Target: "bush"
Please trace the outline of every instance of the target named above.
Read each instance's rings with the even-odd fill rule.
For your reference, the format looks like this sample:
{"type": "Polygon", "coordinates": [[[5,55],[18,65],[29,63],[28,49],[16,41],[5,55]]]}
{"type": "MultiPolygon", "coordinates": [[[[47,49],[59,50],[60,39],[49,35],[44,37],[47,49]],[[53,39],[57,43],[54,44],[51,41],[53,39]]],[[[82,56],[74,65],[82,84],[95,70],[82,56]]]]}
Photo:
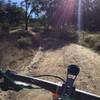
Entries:
{"type": "Polygon", "coordinates": [[[0,24],[1,35],[2,34],[8,34],[9,32],[9,28],[10,30],[9,24],[5,23],[4,23],[0,24]]]}
{"type": "Polygon", "coordinates": [[[77,43],[78,41],[78,34],[75,32],[64,32],[60,33],[60,34],[59,38],[67,41],[77,43]]]}
{"type": "Polygon", "coordinates": [[[83,43],[83,45],[93,49],[98,52],[100,52],[100,35],[96,35],[98,34],[94,35],[88,35],[85,39],[83,43]]]}
{"type": "Polygon", "coordinates": [[[17,40],[17,42],[16,46],[20,49],[27,49],[34,48],[34,49],[38,47],[39,45],[39,41],[37,39],[29,37],[21,37],[21,38],[17,40]]]}

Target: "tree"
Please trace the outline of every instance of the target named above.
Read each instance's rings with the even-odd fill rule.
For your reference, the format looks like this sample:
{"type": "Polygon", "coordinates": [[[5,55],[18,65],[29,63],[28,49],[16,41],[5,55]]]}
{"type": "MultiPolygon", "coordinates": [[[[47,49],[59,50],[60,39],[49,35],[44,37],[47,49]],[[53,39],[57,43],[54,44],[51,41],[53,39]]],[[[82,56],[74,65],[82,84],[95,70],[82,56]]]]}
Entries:
{"type": "Polygon", "coordinates": [[[25,11],[25,29],[26,31],[28,29],[28,25],[31,14],[34,13],[36,15],[37,15],[42,11],[40,10],[42,6],[41,5],[41,0],[25,0],[21,2],[22,7],[24,7],[25,11]]]}
{"type": "Polygon", "coordinates": [[[6,14],[7,18],[7,22],[12,26],[15,26],[21,24],[22,19],[23,21],[24,15],[24,9],[20,7],[17,6],[17,3],[13,2],[15,3],[7,3],[6,6],[7,4],[6,9],[7,13],[6,14]]]}
{"type": "Polygon", "coordinates": [[[84,20],[83,18],[84,22],[84,29],[86,29],[90,31],[96,31],[100,30],[100,17],[99,19],[100,13],[100,0],[87,0],[83,2],[84,4],[83,3],[84,10],[83,8],[84,14],[84,20]]]}
{"type": "Polygon", "coordinates": [[[6,20],[5,13],[6,15],[5,3],[3,0],[0,0],[0,23],[1,23],[5,22],[3,21],[6,20]]]}
{"type": "Polygon", "coordinates": [[[68,0],[45,0],[45,3],[43,0],[43,9],[45,12],[45,16],[47,17],[45,17],[47,21],[46,27],[47,25],[47,27],[52,26],[50,27],[54,28],[58,30],[59,29],[63,30],[61,29],[67,24],[69,24],[73,22],[73,17],[72,19],[73,15],[75,3],[75,0],[70,0],[72,1],[68,0]],[[71,4],[71,7],[68,6],[71,4]]]}
{"type": "Polygon", "coordinates": [[[20,25],[22,23],[24,16],[24,9],[16,5],[18,4],[14,2],[12,2],[9,0],[9,2],[4,2],[3,0],[1,1],[0,2],[0,26],[2,29],[3,30],[7,29],[8,28],[20,25]]]}

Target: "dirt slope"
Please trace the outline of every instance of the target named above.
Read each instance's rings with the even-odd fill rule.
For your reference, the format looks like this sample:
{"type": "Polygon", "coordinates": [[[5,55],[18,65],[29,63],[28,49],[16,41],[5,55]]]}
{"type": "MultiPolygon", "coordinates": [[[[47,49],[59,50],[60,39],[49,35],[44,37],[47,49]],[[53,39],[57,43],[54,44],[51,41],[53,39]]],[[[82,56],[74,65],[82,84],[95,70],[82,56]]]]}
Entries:
{"type": "MultiPolygon", "coordinates": [[[[61,48],[54,50],[52,50],[42,51],[42,47],[39,47],[39,49],[35,55],[34,57],[34,53],[31,52],[31,56],[30,53],[29,55],[27,50],[26,52],[22,51],[18,51],[17,49],[17,55],[16,53],[15,59],[16,57],[16,63],[18,67],[20,64],[20,69],[22,65],[23,66],[21,71],[18,73],[33,75],[47,74],[51,74],[60,76],[64,78],[66,78],[66,69],[68,65],[72,64],[76,64],[80,67],[81,71],[78,77],[76,82],[77,86],[77,88],[82,89],[86,91],[100,95],[100,56],[92,51],[86,48],[76,44],[68,44],[70,45],[66,45],[61,48]],[[21,57],[25,59],[23,60],[22,58],[22,61],[17,59],[21,57]],[[28,57],[24,57],[24,56],[26,53],[28,57]],[[19,55],[18,52],[19,52],[21,53],[19,55]],[[25,53],[24,55],[23,52],[25,53]],[[17,56],[18,55],[20,56],[17,56]]],[[[0,100],[42,100],[40,99],[47,100],[52,100],[51,93],[48,92],[43,90],[23,90],[18,93],[13,92],[11,91],[7,93],[8,95],[4,96],[6,97],[0,100]]],[[[10,50],[6,49],[7,50],[6,53],[7,51],[5,58],[3,55],[3,59],[6,59],[6,62],[9,63],[9,59],[11,56],[9,55],[12,55],[12,52],[8,52],[10,50]]],[[[16,50],[15,48],[14,50],[16,50]]],[[[1,95],[0,97],[2,97],[1,95]]]]}

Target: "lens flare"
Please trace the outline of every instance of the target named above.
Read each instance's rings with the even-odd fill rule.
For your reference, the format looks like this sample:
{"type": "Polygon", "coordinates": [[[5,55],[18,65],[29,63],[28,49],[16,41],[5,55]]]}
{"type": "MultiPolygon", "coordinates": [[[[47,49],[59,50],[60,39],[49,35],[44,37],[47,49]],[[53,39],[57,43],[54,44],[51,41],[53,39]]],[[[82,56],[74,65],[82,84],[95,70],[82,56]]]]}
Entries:
{"type": "Polygon", "coordinates": [[[72,19],[74,13],[75,7],[75,0],[68,0],[66,4],[66,11],[67,15],[66,13],[66,19],[68,23],[70,23],[72,19]]]}
{"type": "Polygon", "coordinates": [[[56,10],[59,10],[56,12],[58,12],[57,16],[59,17],[58,24],[64,23],[69,24],[73,21],[74,20],[72,20],[75,8],[75,6],[76,0],[62,0],[60,3],[60,7],[56,10]]]}
{"type": "Polygon", "coordinates": [[[81,27],[82,15],[82,7],[81,9],[82,5],[81,7],[82,1],[80,0],[78,2],[78,31],[80,32],[81,31],[81,27]]]}
{"type": "Polygon", "coordinates": [[[78,41],[80,44],[82,39],[83,41],[84,35],[80,32],[82,32],[82,0],[78,0],[78,12],[77,23],[77,27],[78,37],[78,41]]]}

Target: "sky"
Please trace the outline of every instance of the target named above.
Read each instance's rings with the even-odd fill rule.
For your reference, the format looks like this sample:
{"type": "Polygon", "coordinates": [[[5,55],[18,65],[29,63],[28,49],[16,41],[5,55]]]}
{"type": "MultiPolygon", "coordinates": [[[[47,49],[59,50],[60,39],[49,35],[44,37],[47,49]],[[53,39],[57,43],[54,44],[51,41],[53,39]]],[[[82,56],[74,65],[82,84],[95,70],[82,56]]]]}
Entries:
{"type": "MultiPolygon", "coordinates": [[[[24,1],[22,0],[10,0],[13,2],[17,2],[19,5],[21,1],[24,1]]],[[[7,1],[9,0],[4,0],[7,1]]]]}

